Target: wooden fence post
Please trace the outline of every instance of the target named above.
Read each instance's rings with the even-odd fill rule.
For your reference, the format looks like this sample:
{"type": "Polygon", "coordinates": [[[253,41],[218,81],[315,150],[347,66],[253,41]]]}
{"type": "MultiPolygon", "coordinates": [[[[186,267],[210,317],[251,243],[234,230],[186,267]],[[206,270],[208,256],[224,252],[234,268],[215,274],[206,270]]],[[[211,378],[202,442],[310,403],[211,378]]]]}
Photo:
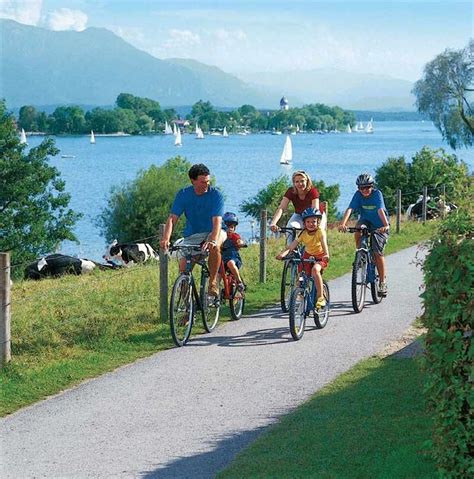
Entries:
{"type": "Polygon", "coordinates": [[[329,206],[327,201],[323,201],[322,203],[321,201],[321,205],[325,207],[323,208],[326,215],[326,221],[325,226],[326,232],[328,228],[328,210],[329,206]]]}
{"type": "Polygon", "coordinates": [[[398,233],[400,232],[401,212],[401,190],[399,189],[397,189],[397,200],[396,213],[397,211],[396,218],[396,233],[398,233]]]}
{"type": "Polygon", "coordinates": [[[423,193],[422,212],[422,222],[425,223],[427,218],[427,188],[425,185],[423,188],[423,193]]]}
{"type": "MultiPolygon", "coordinates": [[[[168,317],[168,256],[160,246],[159,254],[160,266],[159,264],[160,278],[160,317],[163,322],[166,322],[168,317]]],[[[165,229],[165,224],[159,224],[159,239],[163,238],[164,233],[165,229]]]]}
{"type": "Polygon", "coordinates": [[[445,219],[446,215],[446,207],[447,203],[446,194],[446,186],[444,183],[442,186],[442,207],[441,211],[442,219],[445,219]]]}
{"type": "Polygon", "coordinates": [[[259,271],[260,269],[260,275],[259,279],[260,283],[266,283],[266,257],[267,253],[266,242],[267,220],[267,210],[262,210],[260,218],[260,266],[259,271]]]}
{"type": "Polygon", "coordinates": [[[9,253],[0,253],[0,368],[3,368],[11,359],[11,316],[10,305],[11,297],[10,274],[10,257],[9,253]]]}

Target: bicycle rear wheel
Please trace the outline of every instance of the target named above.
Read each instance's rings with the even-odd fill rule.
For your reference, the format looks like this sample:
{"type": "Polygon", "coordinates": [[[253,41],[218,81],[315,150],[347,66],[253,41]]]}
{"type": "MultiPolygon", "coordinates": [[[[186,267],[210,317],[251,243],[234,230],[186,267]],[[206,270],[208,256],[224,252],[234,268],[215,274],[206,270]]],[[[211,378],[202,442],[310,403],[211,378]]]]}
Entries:
{"type": "Polygon", "coordinates": [[[239,320],[242,316],[245,304],[245,292],[238,289],[234,283],[232,286],[232,290],[231,299],[229,300],[229,304],[231,316],[233,320],[239,320]]]}
{"type": "Polygon", "coordinates": [[[303,288],[297,287],[292,291],[289,304],[289,319],[290,331],[293,339],[298,340],[302,338],[304,333],[306,318],[305,309],[306,311],[306,292],[303,288]]]}
{"type": "Polygon", "coordinates": [[[173,286],[170,302],[170,321],[171,333],[174,343],[179,347],[185,345],[190,336],[192,327],[194,310],[194,304],[191,278],[187,275],[182,274],[178,277],[173,286]]]}
{"type": "Polygon", "coordinates": [[[327,323],[329,318],[330,308],[330,297],[329,288],[327,282],[323,279],[323,295],[326,301],[325,307],[318,310],[314,309],[314,319],[315,325],[317,329],[321,329],[325,327],[327,323]]]}
{"type": "Polygon", "coordinates": [[[200,298],[202,309],[202,319],[205,330],[209,333],[216,327],[220,313],[220,307],[222,292],[221,280],[219,274],[217,280],[217,288],[219,292],[219,296],[215,297],[208,295],[209,277],[205,271],[203,270],[201,275],[200,298]]]}
{"type": "Polygon", "coordinates": [[[367,254],[363,251],[358,251],[356,254],[352,271],[352,283],[351,287],[352,303],[353,308],[356,313],[361,312],[364,306],[366,290],[367,270],[367,254]]]}
{"type": "Polygon", "coordinates": [[[282,273],[281,284],[281,290],[280,299],[282,312],[287,313],[289,310],[289,304],[292,291],[293,291],[297,276],[297,265],[294,261],[290,260],[285,262],[282,273]]]}

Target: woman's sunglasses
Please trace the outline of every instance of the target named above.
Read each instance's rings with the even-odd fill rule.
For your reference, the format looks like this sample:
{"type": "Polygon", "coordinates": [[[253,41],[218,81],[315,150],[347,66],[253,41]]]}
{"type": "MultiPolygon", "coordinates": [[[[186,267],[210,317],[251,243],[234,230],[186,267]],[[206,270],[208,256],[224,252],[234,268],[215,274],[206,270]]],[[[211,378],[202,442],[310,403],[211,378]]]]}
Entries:
{"type": "Polygon", "coordinates": [[[364,191],[366,191],[372,188],[372,186],[361,186],[360,185],[359,190],[364,191]]]}

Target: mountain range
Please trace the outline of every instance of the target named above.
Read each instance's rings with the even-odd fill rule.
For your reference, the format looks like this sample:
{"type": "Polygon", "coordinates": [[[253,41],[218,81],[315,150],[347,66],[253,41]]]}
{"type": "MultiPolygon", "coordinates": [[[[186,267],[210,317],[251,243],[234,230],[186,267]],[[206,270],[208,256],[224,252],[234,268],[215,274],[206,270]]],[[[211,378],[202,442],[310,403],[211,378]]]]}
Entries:
{"type": "Polygon", "coordinates": [[[306,103],[324,103],[352,109],[393,110],[413,110],[413,98],[410,93],[412,86],[411,82],[386,77],[351,73],[340,70],[328,69],[274,73],[252,73],[232,75],[216,67],[188,59],[172,59],[162,60],[136,48],[108,30],[101,28],[89,28],[81,32],[71,31],[52,31],[3,19],[0,23],[1,46],[0,97],[5,98],[10,109],[25,105],[53,105],[57,104],[100,105],[113,105],[119,93],[125,92],[159,101],[163,107],[195,104],[199,99],[208,100],[216,107],[234,107],[249,104],[262,108],[276,109],[283,94],[287,96],[291,106],[300,106],[306,103]]]}

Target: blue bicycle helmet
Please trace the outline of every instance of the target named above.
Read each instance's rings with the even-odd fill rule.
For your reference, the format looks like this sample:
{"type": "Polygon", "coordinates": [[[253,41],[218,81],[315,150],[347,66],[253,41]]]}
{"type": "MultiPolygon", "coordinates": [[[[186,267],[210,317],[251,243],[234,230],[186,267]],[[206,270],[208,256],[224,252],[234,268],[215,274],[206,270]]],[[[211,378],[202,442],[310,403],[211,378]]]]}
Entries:
{"type": "Polygon", "coordinates": [[[318,210],[315,209],[311,207],[307,208],[303,211],[301,216],[302,216],[303,221],[311,217],[316,217],[320,218],[322,217],[322,213],[318,210]]]}
{"type": "Polygon", "coordinates": [[[223,216],[223,221],[225,224],[229,223],[237,225],[239,224],[238,218],[236,214],[232,212],[225,212],[223,216]]]}

